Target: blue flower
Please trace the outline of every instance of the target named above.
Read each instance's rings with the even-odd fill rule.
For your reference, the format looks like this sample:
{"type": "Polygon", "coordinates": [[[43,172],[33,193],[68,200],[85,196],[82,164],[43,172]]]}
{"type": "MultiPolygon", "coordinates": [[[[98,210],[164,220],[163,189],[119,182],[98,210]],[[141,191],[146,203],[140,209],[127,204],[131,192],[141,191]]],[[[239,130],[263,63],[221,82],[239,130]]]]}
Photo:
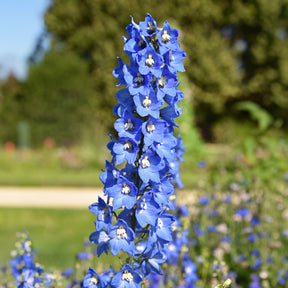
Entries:
{"type": "Polygon", "coordinates": [[[165,95],[164,99],[168,105],[169,104],[172,108],[173,107],[184,98],[184,93],[180,91],[177,90],[175,96],[171,96],[167,94],[165,95]]]}
{"type": "Polygon", "coordinates": [[[196,270],[197,270],[196,266],[191,260],[189,255],[185,253],[184,258],[182,262],[183,264],[183,271],[185,276],[185,280],[187,284],[188,283],[194,282],[198,280],[198,275],[197,277],[196,270]]]}
{"type": "Polygon", "coordinates": [[[167,21],[165,21],[162,29],[158,32],[157,37],[157,38],[159,42],[159,49],[161,54],[165,53],[170,50],[178,50],[180,46],[177,40],[178,38],[179,33],[178,32],[176,29],[172,29],[167,21]]]}
{"type": "Polygon", "coordinates": [[[159,156],[151,149],[149,149],[142,155],[139,161],[139,163],[138,172],[141,179],[144,183],[148,183],[150,180],[156,182],[160,182],[160,180],[159,171],[163,169],[165,164],[159,156]]]}
{"type": "Polygon", "coordinates": [[[179,166],[180,168],[180,164],[179,161],[172,161],[175,160],[175,152],[174,148],[177,144],[177,140],[173,135],[169,133],[164,133],[162,141],[154,141],[153,146],[152,146],[155,151],[162,159],[165,158],[169,162],[168,164],[171,170],[171,173],[174,174],[178,172],[179,170],[174,171],[175,166],[179,166]]]}
{"type": "Polygon", "coordinates": [[[80,252],[78,253],[77,253],[76,257],[78,258],[76,259],[83,260],[87,260],[91,259],[92,256],[90,252],[80,252]]]}
{"type": "Polygon", "coordinates": [[[175,152],[177,160],[181,162],[184,162],[184,160],[183,156],[185,152],[185,150],[187,147],[183,145],[183,143],[182,139],[180,135],[180,132],[177,136],[177,145],[175,147],[175,152]]]}
{"type": "Polygon", "coordinates": [[[109,237],[110,237],[109,243],[111,248],[111,253],[114,255],[118,254],[121,250],[128,253],[128,254],[132,254],[134,247],[134,243],[133,241],[135,237],[135,235],[133,231],[127,224],[123,219],[119,219],[116,223],[111,229],[109,233],[109,237]]]}
{"type": "Polygon", "coordinates": [[[228,235],[226,235],[222,237],[221,240],[222,242],[226,242],[227,243],[231,242],[231,237],[228,235]]]}
{"type": "Polygon", "coordinates": [[[198,201],[200,203],[198,204],[205,205],[209,204],[209,198],[205,196],[201,196],[203,197],[199,197],[198,201]]]}
{"type": "Polygon", "coordinates": [[[178,126],[175,122],[174,118],[175,118],[179,117],[182,113],[182,109],[178,106],[176,104],[173,106],[169,106],[165,107],[160,110],[160,115],[162,118],[163,119],[168,122],[169,125],[178,127],[178,126]]]}
{"type": "Polygon", "coordinates": [[[109,242],[110,238],[108,235],[107,231],[103,230],[93,232],[90,236],[89,239],[91,243],[96,244],[97,244],[97,248],[96,252],[98,257],[104,252],[108,255],[109,249],[109,242]]]}
{"type": "Polygon", "coordinates": [[[164,68],[162,71],[162,75],[156,80],[157,82],[157,97],[158,99],[162,99],[165,95],[169,95],[171,97],[175,97],[177,88],[176,85],[178,80],[177,76],[169,71],[167,67],[166,69],[164,66],[164,68]]]}
{"type": "Polygon", "coordinates": [[[164,263],[167,259],[165,254],[161,251],[156,251],[152,249],[153,250],[150,250],[148,254],[144,254],[144,261],[143,261],[141,266],[141,270],[145,276],[151,273],[163,274],[162,273],[161,267],[162,266],[158,265],[164,263]]]}
{"type": "Polygon", "coordinates": [[[201,228],[199,224],[198,223],[194,223],[193,226],[193,228],[195,236],[200,237],[204,235],[205,235],[205,231],[202,229],[201,228]]]}
{"type": "Polygon", "coordinates": [[[158,119],[159,117],[159,108],[163,106],[164,102],[164,100],[158,100],[155,93],[153,89],[150,89],[150,91],[148,95],[136,94],[133,98],[136,106],[136,110],[139,115],[143,117],[147,116],[151,116],[158,119]]]}
{"type": "Polygon", "coordinates": [[[249,288],[261,288],[261,281],[257,274],[253,274],[255,273],[251,274],[250,279],[251,277],[251,282],[249,284],[249,288]]]}
{"type": "Polygon", "coordinates": [[[197,163],[197,167],[200,168],[206,168],[207,166],[207,162],[205,161],[200,161],[197,163]]]}
{"type": "Polygon", "coordinates": [[[119,57],[117,57],[118,61],[119,67],[115,68],[113,72],[113,76],[119,79],[119,81],[117,85],[115,86],[119,86],[125,84],[126,84],[126,82],[124,78],[124,74],[123,69],[126,68],[127,70],[127,66],[123,63],[123,60],[119,57]]]}
{"type": "Polygon", "coordinates": [[[216,232],[217,230],[216,231],[216,226],[214,225],[209,225],[207,228],[208,232],[216,232]]]}
{"type": "Polygon", "coordinates": [[[19,288],[33,288],[41,285],[42,284],[44,279],[42,277],[38,277],[36,271],[28,269],[27,269],[23,271],[21,279],[18,279],[20,280],[16,282],[16,286],[19,288]]]}
{"type": "Polygon", "coordinates": [[[156,220],[158,215],[161,210],[160,206],[153,200],[153,197],[151,193],[145,193],[137,203],[136,216],[136,218],[138,222],[141,227],[145,227],[147,223],[148,224],[155,226],[156,220]]]}
{"type": "Polygon", "coordinates": [[[132,113],[127,110],[125,110],[121,118],[120,118],[114,123],[114,127],[117,132],[118,132],[118,136],[124,138],[129,138],[133,140],[134,142],[139,143],[141,136],[141,126],[143,122],[142,120],[134,117],[132,113]]]}
{"type": "Polygon", "coordinates": [[[138,70],[138,67],[134,66],[131,66],[131,68],[125,67],[124,65],[123,70],[123,76],[129,91],[132,95],[138,94],[139,93],[145,95],[149,93],[151,86],[152,79],[153,77],[151,73],[150,73],[146,75],[141,75],[138,70]]]}
{"type": "Polygon", "coordinates": [[[253,234],[251,234],[247,236],[248,241],[251,242],[255,242],[257,240],[257,236],[253,234]]]}
{"type": "Polygon", "coordinates": [[[134,183],[129,181],[129,180],[122,176],[119,176],[118,181],[117,179],[117,184],[111,187],[106,190],[109,196],[114,198],[113,199],[113,210],[116,210],[120,208],[125,205],[127,209],[131,209],[134,205],[136,201],[137,192],[137,188],[134,183]]]}
{"type": "Polygon", "coordinates": [[[137,157],[138,147],[137,143],[135,142],[130,138],[124,137],[120,137],[118,142],[114,142],[113,148],[112,148],[115,155],[116,161],[116,165],[120,165],[126,161],[130,164],[134,164],[134,161],[135,163],[137,157]]]}
{"type": "Polygon", "coordinates": [[[99,196],[98,199],[98,203],[94,203],[89,206],[89,209],[90,211],[98,216],[96,222],[96,230],[101,230],[102,228],[109,229],[109,226],[112,225],[112,217],[113,219],[112,212],[112,207],[109,205],[99,196]]]}
{"type": "Polygon", "coordinates": [[[119,90],[115,95],[115,96],[120,104],[122,104],[125,108],[131,112],[133,112],[136,108],[133,99],[133,97],[129,92],[128,88],[126,88],[119,90]]]}
{"type": "Polygon", "coordinates": [[[102,288],[106,287],[105,283],[103,282],[101,278],[96,272],[93,268],[90,267],[87,274],[84,278],[82,287],[85,288],[102,288]]]}
{"type": "Polygon", "coordinates": [[[260,251],[257,249],[253,249],[250,253],[250,255],[258,257],[259,255],[260,257],[260,251]]]}
{"type": "Polygon", "coordinates": [[[137,56],[136,60],[139,66],[139,73],[143,75],[147,75],[148,73],[152,73],[155,77],[160,78],[162,73],[161,65],[163,64],[164,60],[162,56],[156,52],[154,48],[150,45],[148,45],[145,49],[141,50],[137,55],[137,56]]]}
{"type": "Polygon", "coordinates": [[[66,268],[61,274],[61,276],[67,279],[75,273],[75,269],[73,268],[66,268]]]}
{"type": "Polygon", "coordinates": [[[228,195],[224,196],[224,200],[223,198],[224,203],[231,203],[232,199],[231,195],[228,195]]]}
{"type": "Polygon", "coordinates": [[[178,71],[183,72],[185,72],[185,70],[184,66],[182,62],[186,57],[186,53],[184,51],[180,50],[175,50],[177,51],[172,51],[168,52],[163,55],[165,63],[166,63],[167,67],[171,73],[177,73],[178,71]]]}
{"type": "Polygon", "coordinates": [[[151,192],[153,193],[153,197],[156,203],[157,202],[160,206],[164,207],[168,207],[171,209],[169,206],[171,205],[170,202],[173,202],[168,199],[173,195],[174,191],[174,187],[171,183],[170,179],[167,177],[163,177],[160,182],[155,182],[151,181],[151,192]]]}
{"type": "Polygon", "coordinates": [[[117,287],[126,288],[134,288],[141,287],[141,284],[142,278],[139,273],[136,272],[129,264],[125,264],[122,268],[121,271],[116,274],[112,280],[110,284],[111,288],[119,288],[117,287]]]}
{"type": "Polygon", "coordinates": [[[142,133],[144,136],[144,143],[147,147],[151,145],[155,142],[161,143],[162,142],[164,138],[164,134],[166,134],[168,128],[167,126],[167,122],[162,120],[151,117],[148,120],[142,124],[142,133]]]}
{"type": "MultiPolygon", "coordinates": [[[[284,277],[280,277],[279,279],[278,277],[277,283],[281,285],[287,284],[286,283],[286,279],[284,277]]],[[[259,287],[261,287],[260,285],[259,287]]]]}
{"type": "Polygon", "coordinates": [[[262,264],[262,259],[259,257],[258,256],[255,260],[253,265],[252,266],[252,270],[259,270],[262,264]]]}
{"type": "Polygon", "coordinates": [[[143,21],[139,22],[139,26],[142,34],[144,36],[146,36],[150,37],[156,34],[158,30],[157,31],[157,26],[156,22],[148,12],[145,18],[145,21],[143,21]]]}
{"type": "Polygon", "coordinates": [[[147,46],[147,42],[145,37],[142,36],[140,32],[140,27],[133,21],[133,17],[132,20],[132,24],[129,24],[126,28],[127,33],[129,34],[130,38],[124,38],[125,43],[124,48],[124,50],[127,54],[136,53],[140,51],[146,47],[147,46]]]}
{"type": "Polygon", "coordinates": [[[234,215],[241,216],[239,217],[244,218],[248,216],[250,212],[249,209],[245,208],[239,208],[241,209],[237,209],[234,214],[234,215]]]}
{"type": "Polygon", "coordinates": [[[106,161],[106,168],[107,170],[100,174],[100,179],[101,181],[104,185],[104,192],[106,195],[106,189],[116,184],[117,182],[117,180],[120,174],[119,170],[114,167],[110,162],[106,161]]]}
{"type": "Polygon", "coordinates": [[[162,243],[167,243],[172,241],[172,236],[171,234],[173,230],[172,225],[175,221],[175,220],[174,216],[173,216],[165,211],[161,213],[157,219],[156,224],[157,225],[150,230],[149,241],[156,242],[156,236],[160,241],[162,243]]]}
{"type": "Polygon", "coordinates": [[[260,225],[261,223],[261,221],[259,217],[255,216],[253,216],[250,221],[251,225],[256,226],[256,225],[260,225]]]}

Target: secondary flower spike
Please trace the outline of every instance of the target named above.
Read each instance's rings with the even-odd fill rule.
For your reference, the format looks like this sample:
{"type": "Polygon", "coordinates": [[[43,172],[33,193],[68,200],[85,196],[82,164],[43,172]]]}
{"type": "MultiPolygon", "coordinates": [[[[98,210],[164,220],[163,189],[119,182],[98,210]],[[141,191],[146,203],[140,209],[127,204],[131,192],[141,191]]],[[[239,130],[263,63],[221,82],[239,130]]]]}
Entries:
{"type": "Polygon", "coordinates": [[[97,245],[97,255],[110,252],[122,259],[122,270],[114,273],[109,283],[104,282],[92,267],[85,278],[85,284],[97,287],[141,287],[142,281],[154,274],[162,274],[160,265],[167,260],[167,246],[173,240],[172,233],[174,228],[175,218],[170,212],[174,207],[174,186],[170,183],[177,183],[182,185],[179,175],[179,161],[183,160],[181,152],[182,144],[180,138],[174,136],[174,128],[178,127],[174,119],[183,114],[177,103],[185,96],[178,88],[179,84],[177,75],[178,71],[184,72],[182,61],[186,55],[180,48],[178,40],[178,30],[171,28],[166,20],[162,29],[151,16],[147,14],[145,20],[136,25],[132,17],[132,23],[125,28],[129,37],[124,37],[124,52],[128,54],[130,63],[126,64],[118,57],[118,67],[113,71],[113,75],[119,80],[117,86],[125,86],[115,94],[118,101],[112,112],[119,117],[113,125],[119,136],[107,145],[113,159],[106,163],[106,170],[101,174],[100,179],[104,185],[105,200],[99,197],[98,202],[90,205],[90,210],[97,216],[95,224],[96,230],[90,236],[90,241],[97,245]]]}

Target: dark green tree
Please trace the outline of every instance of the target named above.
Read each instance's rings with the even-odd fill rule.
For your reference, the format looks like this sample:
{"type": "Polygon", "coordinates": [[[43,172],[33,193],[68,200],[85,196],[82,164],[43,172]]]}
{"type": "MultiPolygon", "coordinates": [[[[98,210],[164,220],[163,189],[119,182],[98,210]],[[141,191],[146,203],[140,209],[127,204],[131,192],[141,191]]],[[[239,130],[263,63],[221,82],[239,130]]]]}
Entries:
{"type": "Polygon", "coordinates": [[[74,53],[65,51],[49,51],[40,63],[33,64],[30,68],[28,76],[21,88],[22,97],[21,100],[21,112],[22,120],[28,121],[31,126],[31,140],[34,145],[41,144],[46,137],[51,137],[55,138],[57,144],[71,144],[78,143],[87,129],[93,129],[93,123],[95,123],[94,113],[93,94],[91,79],[87,77],[88,71],[88,65],[74,53]]]}
{"type": "Polygon", "coordinates": [[[20,84],[18,80],[14,74],[9,74],[7,78],[3,82],[0,86],[0,142],[4,143],[8,141],[13,141],[15,144],[17,141],[17,128],[18,122],[20,118],[20,111],[21,107],[20,106],[19,99],[20,95],[19,94],[20,84]]]}

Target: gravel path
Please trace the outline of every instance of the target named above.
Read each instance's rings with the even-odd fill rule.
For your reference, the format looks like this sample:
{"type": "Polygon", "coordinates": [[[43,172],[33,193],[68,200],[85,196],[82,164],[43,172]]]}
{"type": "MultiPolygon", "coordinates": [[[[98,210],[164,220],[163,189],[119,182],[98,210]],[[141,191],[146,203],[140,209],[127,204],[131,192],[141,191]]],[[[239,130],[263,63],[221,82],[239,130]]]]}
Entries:
{"type": "Polygon", "coordinates": [[[0,187],[0,207],[25,207],[60,208],[87,208],[91,204],[97,201],[99,195],[103,195],[102,190],[95,188],[72,188],[44,187],[46,188],[38,187],[29,188],[17,187],[0,187]]]}
{"type": "MultiPolygon", "coordinates": [[[[30,207],[53,208],[87,208],[91,204],[98,200],[98,195],[103,196],[102,190],[98,188],[73,188],[51,187],[4,187],[0,187],[0,207],[30,207]]],[[[188,191],[182,191],[178,194],[177,201],[178,203],[185,204],[193,203],[195,200],[195,193],[188,191]]]]}

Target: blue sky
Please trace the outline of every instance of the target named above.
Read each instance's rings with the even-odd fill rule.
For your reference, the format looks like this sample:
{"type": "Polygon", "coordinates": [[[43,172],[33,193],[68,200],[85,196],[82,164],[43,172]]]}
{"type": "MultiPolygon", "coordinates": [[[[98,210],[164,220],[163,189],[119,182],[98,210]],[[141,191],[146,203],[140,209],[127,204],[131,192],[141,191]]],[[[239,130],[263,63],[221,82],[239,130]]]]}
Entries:
{"type": "Polygon", "coordinates": [[[25,78],[27,66],[26,64],[27,58],[34,49],[37,37],[40,35],[44,28],[44,22],[43,15],[50,1],[48,0],[0,0],[0,79],[4,79],[11,70],[20,78],[25,78]]]}

